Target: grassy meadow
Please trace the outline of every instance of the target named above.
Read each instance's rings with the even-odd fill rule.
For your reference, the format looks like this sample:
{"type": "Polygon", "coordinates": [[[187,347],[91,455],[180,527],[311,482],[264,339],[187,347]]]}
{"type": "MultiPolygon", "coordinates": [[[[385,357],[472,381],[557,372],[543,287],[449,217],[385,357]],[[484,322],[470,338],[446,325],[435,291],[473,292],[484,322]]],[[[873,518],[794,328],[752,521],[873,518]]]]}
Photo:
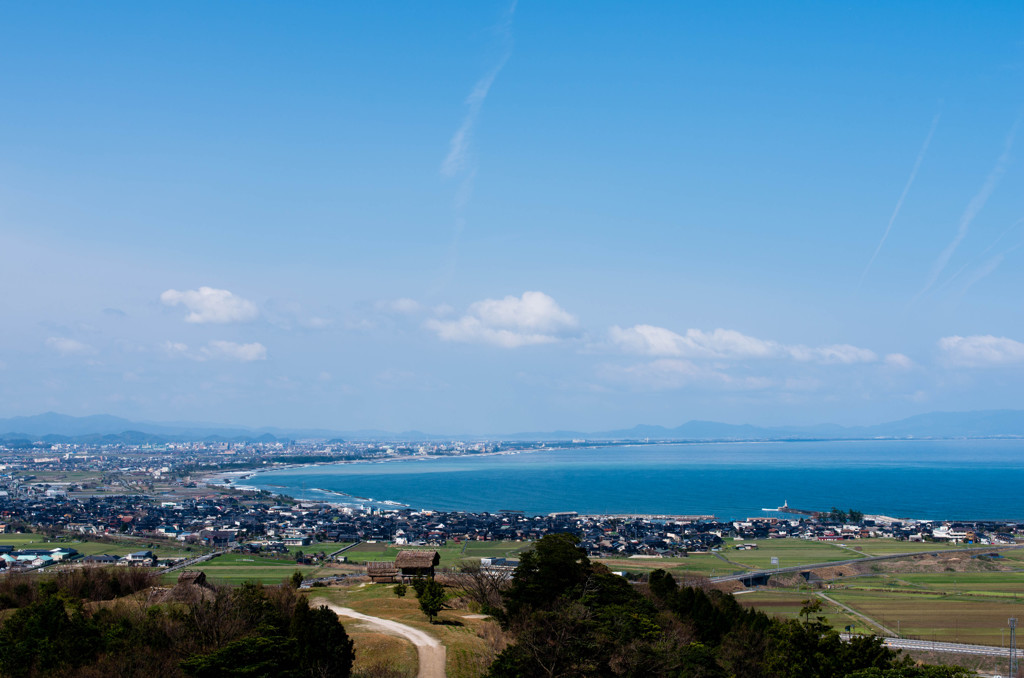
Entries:
{"type": "MultiPolygon", "coordinates": [[[[225,585],[237,585],[247,581],[256,581],[266,584],[278,584],[290,578],[294,572],[298,571],[306,578],[326,576],[333,574],[339,574],[343,571],[330,565],[300,565],[287,556],[277,558],[268,556],[234,553],[227,553],[195,566],[204,572],[211,583],[225,585]]],[[[163,576],[165,583],[174,583],[179,573],[174,572],[163,576]]]]}
{"type": "Polygon", "coordinates": [[[210,550],[204,546],[188,546],[179,542],[114,536],[106,540],[91,540],[87,537],[71,537],[51,538],[41,534],[0,534],[0,545],[11,545],[17,549],[32,548],[43,548],[50,549],[62,547],[75,548],[81,555],[90,555],[105,554],[121,556],[140,550],[150,550],[159,558],[184,557],[198,556],[210,550]]]}

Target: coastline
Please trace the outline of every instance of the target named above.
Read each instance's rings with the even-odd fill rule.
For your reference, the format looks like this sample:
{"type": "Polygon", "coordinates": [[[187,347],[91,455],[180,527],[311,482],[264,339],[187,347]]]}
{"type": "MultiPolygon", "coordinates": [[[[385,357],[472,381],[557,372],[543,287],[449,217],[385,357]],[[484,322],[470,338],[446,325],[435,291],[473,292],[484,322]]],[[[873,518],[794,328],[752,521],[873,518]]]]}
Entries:
{"type": "Polygon", "coordinates": [[[487,513],[520,512],[533,516],[572,512],[582,515],[715,515],[729,521],[758,517],[790,517],[762,511],[761,507],[784,504],[823,513],[836,506],[904,520],[1020,521],[1020,505],[1012,495],[1012,485],[1024,481],[1024,462],[1020,440],[987,440],[829,441],[810,446],[748,441],[679,444],[667,443],[549,447],[459,455],[439,454],[407,454],[364,460],[331,460],[211,473],[203,483],[213,487],[259,490],[337,506],[487,513]],[[372,465],[401,463],[402,468],[372,465]],[[441,466],[411,464],[415,462],[433,462],[441,466]],[[266,474],[285,474],[279,481],[266,474]],[[486,461],[509,456],[509,461],[486,461]]]}

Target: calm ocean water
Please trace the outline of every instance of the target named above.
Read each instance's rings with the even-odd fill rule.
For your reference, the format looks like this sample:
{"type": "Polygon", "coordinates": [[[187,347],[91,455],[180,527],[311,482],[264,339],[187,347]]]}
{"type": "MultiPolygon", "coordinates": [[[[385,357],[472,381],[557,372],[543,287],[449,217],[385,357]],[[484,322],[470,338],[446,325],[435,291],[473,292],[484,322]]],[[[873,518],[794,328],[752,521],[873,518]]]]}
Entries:
{"type": "Polygon", "coordinates": [[[544,451],[518,454],[314,466],[257,474],[243,484],[307,499],[343,501],[335,492],[378,501],[393,500],[417,508],[476,511],[521,510],[533,515],[565,510],[588,513],[711,514],[723,519],[762,515],[762,507],[776,507],[787,501],[791,507],[813,510],[852,508],[866,513],[927,519],[1024,519],[1024,440],[960,440],[956,441],[862,441],[683,444],[544,451]]]}

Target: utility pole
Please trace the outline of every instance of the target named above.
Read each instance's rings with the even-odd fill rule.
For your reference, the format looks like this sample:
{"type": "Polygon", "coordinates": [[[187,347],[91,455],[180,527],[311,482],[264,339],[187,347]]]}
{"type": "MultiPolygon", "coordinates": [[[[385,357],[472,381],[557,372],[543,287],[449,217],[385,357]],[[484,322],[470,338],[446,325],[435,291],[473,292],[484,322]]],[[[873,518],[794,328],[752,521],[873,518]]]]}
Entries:
{"type": "Polygon", "coordinates": [[[1010,631],[1009,671],[1008,672],[1009,676],[1015,677],[1017,668],[1016,659],[1016,653],[1015,630],[1017,619],[1015,618],[1009,618],[1008,622],[1010,631]]]}

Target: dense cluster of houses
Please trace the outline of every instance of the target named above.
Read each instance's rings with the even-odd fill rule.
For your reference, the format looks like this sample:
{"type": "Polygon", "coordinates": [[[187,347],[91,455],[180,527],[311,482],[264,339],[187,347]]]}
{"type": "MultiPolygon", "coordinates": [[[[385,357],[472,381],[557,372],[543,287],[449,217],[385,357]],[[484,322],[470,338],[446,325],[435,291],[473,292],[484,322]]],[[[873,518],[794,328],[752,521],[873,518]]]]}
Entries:
{"type": "MultiPolygon", "coordinates": [[[[234,443],[209,441],[136,446],[55,444],[46,448],[7,449],[0,445],[0,530],[25,528],[94,536],[121,534],[222,548],[259,541],[266,549],[313,545],[319,542],[382,541],[400,545],[436,546],[452,541],[505,540],[535,540],[554,532],[575,532],[590,556],[673,556],[716,549],[727,540],[790,538],[831,541],[877,537],[964,543],[993,544],[1013,542],[1023,527],[1014,523],[989,521],[967,522],[909,521],[867,516],[856,521],[836,522],[827,515],[788,517],[783,514],[723,522],[712,516],[583,516],[569,511],[534,517],[520,512],[476,513],[448,511],[420,511],[402,507],[356,508],[236,492],[225,486],[204,495],[187,474],[193,469],[267,462],[283,454],[308,456],[475,453],[491,449],[465,444],[374,445],[366,443],[234,443]],[[55,483],[34,482],[33,471],[91,472],[102,487],[86,487],[84,481],[55,483]],[[170,494],[145,491],[145,483],[168,482],[194,488],[170,494]]],[[[19,563],[52,555],[24,553],[19,563]]]]}
{"type": "Polygon", "coordinates": [[[901,520],[878,516],[868,516],[856,522],[837,522],[822,518],[800,520],[771,517],[756,517],[741,521],[734,521],[732,525],[735,537],[743,539],[795,538],[827,542],[833,542],[869,538],[889,538],[906,541],[927,541],[987,545],[1014,544],[1024,531],[1024,524],[1011,521],[959,521],[901,520]]]}
{"type": "Polygon", "coordinates": [[[441,545],[451,541],[536,540],[550,533],[571,531],[581,536],[582,545],[591,556],[674,556],[714,549],[728,540],[791,538],[831,541],[877,537],[991,544],[1013,542],[1022,526],[1003,522],[973,522],[969,523],[906,521],[867,517],[855,523],[840,523],[821,518],[756,517],[741,521],[718,521],[711,517],[583,516],[568,512],[533,517],[519,512],[487,513],[419,511],[406,508],[362,509],[311,502],[275,503],[220,494],[170,501],[143,495],[75,497],[59,496],[0,496],[0,530],[21,525],[92,536],[122,534],[223,548],[255,541],[278,546],[306,546],[321,542],[381,541],[402,545],[441,545]]]}

